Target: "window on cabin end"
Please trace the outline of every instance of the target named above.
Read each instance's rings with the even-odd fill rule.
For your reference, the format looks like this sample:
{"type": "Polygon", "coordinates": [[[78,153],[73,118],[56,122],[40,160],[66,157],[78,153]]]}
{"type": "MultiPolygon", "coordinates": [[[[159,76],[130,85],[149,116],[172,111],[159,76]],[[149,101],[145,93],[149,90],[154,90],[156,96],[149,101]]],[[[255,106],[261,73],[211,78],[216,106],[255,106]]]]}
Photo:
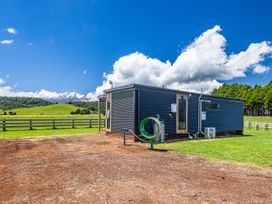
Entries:
{"type": "Polygon", "coordinates": [[[220,108],[220,104],[216,103],[214,103],[204,102],[203,107],[204,109],[209,110],[219,110],[220,108]]]}

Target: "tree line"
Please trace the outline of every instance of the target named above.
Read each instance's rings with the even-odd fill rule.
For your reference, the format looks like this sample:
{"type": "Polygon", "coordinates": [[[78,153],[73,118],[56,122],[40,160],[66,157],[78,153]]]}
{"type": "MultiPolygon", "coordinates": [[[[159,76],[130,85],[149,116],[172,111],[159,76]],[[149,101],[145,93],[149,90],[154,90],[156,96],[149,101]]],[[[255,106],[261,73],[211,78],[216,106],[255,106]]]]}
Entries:
{"type": "MultiPolygon", "coordinates": [[[[73,114],[79,114],[83,115],[90,114],[97,114],[98,112],[98,101],[82,101],[80,102],[69,102],[69,104],[71,104],[75,106],[79,107],[82,109],[78,109],[75,111],[70,113],[73,114]]],[[[105,106],[104,103],[101,103],[101,111],[103,114],[105,110],[105,106]]]]}
{"type": "Polygon", "coordinates": [[[52,103],[39,98],[21,97],[0,97],[0,111],[1,109],[4,113],[7,110],[9,110],[17,108],[28,108],[38,106],[43,106],[52,104],[52,103]]]}
{"type": "Polygon", "coordinates": [[[224,84],[220,87],[218,89],[214,89],[212,93],[213,96],[217,96],[233,98],[242,100],[245,102],[244,105],[244,112],[246,115],[253,116],[272,116],[272,81],[266,85],[261,85],[249,86],[249,85],[234,83],[236,84],[224,84]]]}

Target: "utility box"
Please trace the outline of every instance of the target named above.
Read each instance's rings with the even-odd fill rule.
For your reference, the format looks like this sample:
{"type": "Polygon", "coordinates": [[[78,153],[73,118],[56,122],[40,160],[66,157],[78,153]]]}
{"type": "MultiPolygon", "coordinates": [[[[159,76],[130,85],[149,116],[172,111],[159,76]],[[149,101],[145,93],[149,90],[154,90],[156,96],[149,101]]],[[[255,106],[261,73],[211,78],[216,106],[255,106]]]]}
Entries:
{"type": "MultiPolygon", "coordinates": [[[[159,137],[157,137],[155,141],[159,143],[164,143],[165,141],[165,125],[164,121],[160,120],[160,127],[161,135],[160,133],[159,137]]],[[[158,128],[155,124],[154,129],[154,131],[157,127],[158,128]]]]}
{"type": "Polygon", "coordinates": [[[201,114],[201,120],[206,120],[206,111],[202,111],[201,114]]]}
{"type": "Polygon", "coordinates": [[[216,128],[214,127],[205,127],[205,138],[208,139],[215,138],[216,136],[216,128]]]}
{"type": "Polygon", "coordinates": [[[160,142],[163,143],[165,142],[165,125],[164,121],[160,121],[161,123],[161,129],[160,142]]]}

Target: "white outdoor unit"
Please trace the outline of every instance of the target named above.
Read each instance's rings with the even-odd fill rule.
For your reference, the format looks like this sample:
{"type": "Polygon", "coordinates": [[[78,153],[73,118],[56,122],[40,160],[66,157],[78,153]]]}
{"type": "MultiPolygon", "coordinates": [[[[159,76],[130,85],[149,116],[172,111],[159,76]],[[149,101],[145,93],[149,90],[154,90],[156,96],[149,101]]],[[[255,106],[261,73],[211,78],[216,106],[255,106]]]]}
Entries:
{"type": "Polygon", "coordinates": [[[205,138],[208,139],[215,138],[216,134],[216,128],[214,127],[205,127],[205,138]]]}

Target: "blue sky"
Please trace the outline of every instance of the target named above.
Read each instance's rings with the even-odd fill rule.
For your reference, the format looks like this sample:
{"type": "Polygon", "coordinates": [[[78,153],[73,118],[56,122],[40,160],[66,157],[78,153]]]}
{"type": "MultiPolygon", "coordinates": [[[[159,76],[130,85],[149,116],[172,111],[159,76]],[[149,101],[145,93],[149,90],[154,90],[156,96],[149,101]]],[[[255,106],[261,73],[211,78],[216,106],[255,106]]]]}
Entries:
{"type": "MultiPolygon", "coordinates": [[[[136,52],[142,53],[151,58],[156,58],[163,62],[167,60],[174,64],[181,51],[189,45],[202,33],[218,24],[221,28],[220,34],[227,39],[225,50],[227,54],[236,53],[246,50],[251,43],[259,43],[265,41],[272,41],[272,15],[271,11],[272,1],[165,1],[138,1],[74,0],[47,0],[41,1],[27,0],[23,1],[15,0],[2,0],[0,8],[0,40],[14,40],[9,44],[0,44],[0,78],[5,82],[3,86],[9,87],[14,91],[34,92],[42,89],[59,92],[77,92],[85,94],[93,91],[102,84],[104,72],[111,74],[114,63],[121,57],[136,52]],[[13,34],[5,30],[13,27],[18,33],[13,34]]],[[[246,77],[232,77],[231,81],[219,77],[216,81],[231,83],[264,84],[269,82],[272,78],[272,70],[257,74],[249,70],[245,70],[246,77]]],[[[259,63],[268,68],[272,67],[272,59],[270,55],[259,63]]]]}

